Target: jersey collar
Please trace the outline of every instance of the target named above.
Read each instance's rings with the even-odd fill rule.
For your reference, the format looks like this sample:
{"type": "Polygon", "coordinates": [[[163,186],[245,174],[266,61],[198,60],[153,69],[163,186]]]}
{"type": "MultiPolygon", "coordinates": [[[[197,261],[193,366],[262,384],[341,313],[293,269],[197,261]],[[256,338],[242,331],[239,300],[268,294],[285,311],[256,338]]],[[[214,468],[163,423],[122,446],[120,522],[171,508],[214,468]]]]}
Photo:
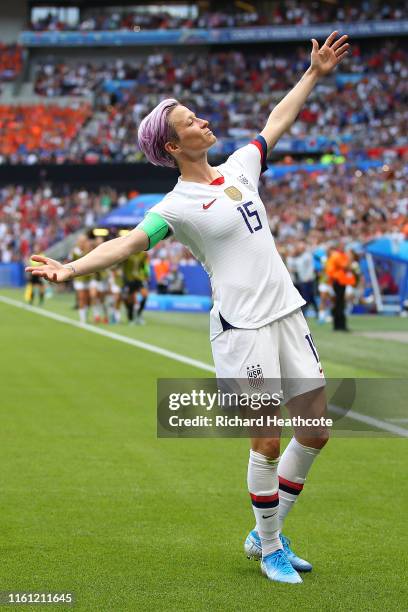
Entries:
{"type": "Polygon", "coordinates": [[[222,176],[218,177],[211,182],[210,185],[216,186],[217,185],[221,185],[225,183],[225,179],[224,176],[220,175],[222,176]]]}
{"type": "Polygon", "coordinates": [[[208,186],[217,186],[221,185],[225,183],[225,177],[222,175],[215,179],[210,183],[198,183],[194,181],[186,181],[182,180],[179,176],[178,180],[178,184],[180,185],[189,184],[199,185],[203,187],[208,186]]]}

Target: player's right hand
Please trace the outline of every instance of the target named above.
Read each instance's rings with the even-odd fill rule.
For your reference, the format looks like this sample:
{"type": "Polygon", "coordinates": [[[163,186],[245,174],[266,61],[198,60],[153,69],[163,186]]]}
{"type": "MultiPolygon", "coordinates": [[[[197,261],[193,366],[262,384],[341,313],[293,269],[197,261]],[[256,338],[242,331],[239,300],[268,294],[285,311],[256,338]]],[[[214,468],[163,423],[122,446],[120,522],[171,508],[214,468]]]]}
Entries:
{"type": "Polygon", "coordinates": [[[26,272],[30,273],[34,276],[40,276],[51,282],[58,283],[68,281],[73,275],[73,271],[70,269],[65,267],[59,262],[50,258],[38,255],[32,255],[31,260],[43,264],[39,266],[29,266],[25,268],[26,272]]]}

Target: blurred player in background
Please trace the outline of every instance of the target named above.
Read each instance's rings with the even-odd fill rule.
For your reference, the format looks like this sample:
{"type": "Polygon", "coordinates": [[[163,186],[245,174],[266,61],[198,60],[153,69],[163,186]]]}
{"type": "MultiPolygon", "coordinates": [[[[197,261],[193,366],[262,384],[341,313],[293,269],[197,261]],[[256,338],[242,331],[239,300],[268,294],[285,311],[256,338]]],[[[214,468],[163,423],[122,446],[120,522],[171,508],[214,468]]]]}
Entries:
{"type": "MultiPolygon", "coordinates": [[[[78,276],[74,279],[73,284],[76,295],[80,323],[85,324],[87,321],[88,310],[90,305],[90,283],[92,279],[92,274],[87,274],[78,276]]],[[[76,244],[70,255],[70,260],[75,261],[81,258],[85,255],[90,252],[91,248],[90,242],[87,236],[84,234],[78,237],[76,244]]]]}
{"type": "Polygon", "coordinates": [[[306,303],[302,310],[305,313],[309,304],[313,307],[316,317],[318,316],[318,307],[315,298],[315,279],[314,258],[312,252],[306,248],[306,245],[303,241],[298,245],[297,254],[295,260],[296,271],[297,275],[298,289],[302,297],[306,303]]]}
{"type": "Polygon", "coordinates": [[[321,265],[321,269],[318,276],[319,307],[318,322],[321,324],[332,321],[332,313],[334,292],[326,271],[326,267],[327,261],[333,249],[330,248],[327,255],[323,254],[320,259],[321,265]]]}
{"type": "MultiPolygon", "coordinates": [[[[102,270],[95,273],[89,283],[89,292],[90,306],[92,307],[94,323],[108,323],[108,313],[106,301],[106,297],[108,292],[108,270],[102,270]]],[[[97,237],[94,241],[93,247],[98,246],[104,242],[103,237],[97,237]]]]}
{"type": "MultiPolygon", "coordinates": [[[[269,227],[266,211],[258,192],[260,173],[266,169],[266,155],[293,123],[311,92],[322,77],[330,73],[347,54],[347,36],[338,37],[334,31],[320,49],[316,39],[312,40],[311,64],[300,80],[272,111],[262,132],[250,143],[234,152],[224,164],[214,168],[208,164],[207,151],[217,141],[207,121],[198,117],[189,109],[173,99],[163,100],[141,123],[138,134],[139,146],[153,164],[179,168],[180,176],[174,189],[150,210],[143,222],[126,236],[106,242],[79,260],[65,265],[51,259],[33,256],[45,266],[26,270],[55,282],[63,282],[70,278],[107,268],[151,247],[172,234],[202,262],[211,277],[214,302],[210,317],[211,341],[217,378],[250,379],[278,379],[282,384],[302,379],[302,390],[300,396],[289,389],[286,405],[290,413],[296,415],[299,402],[308,402],[309,415],[323,417],[326,409],[323,371],[307,324],[301,310],[304,303],[279,255],[269,227]],[[305,382],[310,381],[309,391],[305,393],[305,382]]],[[[269,580],[294,584],[303,582],[297,571],[310,571],[312,566],[293,552],[282,530],[286,518],[302,490],[308,471],[329,437],[324,426],[317,436],[303,436],[297,431],[280,458],[279,431],[275,436],[251,438],[247,483],[257,524],[244,542],[247,555],[262,559],[260,568],[269,580]]]]}
{"type": "Polygon", "coordinates": [[[148,283],[150,275],[150,268],[147,253],[143,252],[133,254],[123,262],[122,266],[123,284],[123,298],[126,308],[129,323],[144,324],[145,322],[142,315],[145,307],[148,295],[148,283]],[[136,316],[134,319],[134,310],[137,300],[137,295],[140,295],[136,316]]]}
{"type": "Polygon", "coordinates": [[[108,298],[109,319],[111,323],[120,323],[121,319],[121,311],[122,295],[123,283],[122,266],[118,265],[110,269],[108,275],[108,298]]]}
{"type": "MultiPolygon", "coordinates": [[[[42,305],[44,301],[45,289],[45,283],[43,278],[39,276],[29,275],[26,286],[25,293],[25,300],[32,305],[34,304],[34,298],[37,293],[39,305],[42,305]]],[[[40,265],[39,263],[31,259],[30,259],[28,263],[29,266],[36,266],[40,265]]],[[[34,248],[35,252],[39,251],[38,245],[35,243],[34,248]]],[[[40,255],[45,256],[41,252],[40,255]]]]}

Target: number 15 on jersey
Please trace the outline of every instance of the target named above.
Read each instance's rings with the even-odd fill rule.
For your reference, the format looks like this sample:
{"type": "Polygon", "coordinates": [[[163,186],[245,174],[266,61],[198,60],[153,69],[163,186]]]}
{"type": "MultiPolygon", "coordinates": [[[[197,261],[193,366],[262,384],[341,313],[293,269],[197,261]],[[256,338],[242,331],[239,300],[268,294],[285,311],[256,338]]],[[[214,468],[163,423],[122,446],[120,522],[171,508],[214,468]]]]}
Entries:
{"type": "Polygon", "coordinates": [[[262,223],[258,213],[256,209],[251,211],[251,206],[254,206],[254,202],[250,201],[237,208],[237,209],[241,214],[250,233],[254,233],[262,228],[262,223]]]}

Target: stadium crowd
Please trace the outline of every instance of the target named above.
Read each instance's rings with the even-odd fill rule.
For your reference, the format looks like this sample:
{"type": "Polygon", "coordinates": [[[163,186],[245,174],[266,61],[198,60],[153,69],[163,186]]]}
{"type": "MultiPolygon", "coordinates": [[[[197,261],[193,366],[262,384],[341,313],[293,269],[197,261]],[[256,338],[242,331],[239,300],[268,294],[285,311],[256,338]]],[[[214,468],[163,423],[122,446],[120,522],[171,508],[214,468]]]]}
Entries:
{"type": "MultiPolygon", "coordinates": [[[[341,165],[333,165],[322,171],[310,172],[305,170],[287,173],[281,178],[264,177],[260,184],[260,195],[265,204],[270,227],[280,252],[285,257],[293,255],[301,242],[307,240],[308,248],[313,249],[323,244],[344,241],[363,244],[384,234],[401,234],[408,240],[408,193],[406,182],[407,162],[400,160],[384,166],[365,170],[349,169],[341,165]]],[[[173,261],[185,260],[187,251],[178,243],[167,241],[159,244],[156,248],[156,252],[173,261]]]]}
{"type": "Polygon", "coordinates": [[[0,106],[0,162],[36,164],[39,160],[59,163],[65,160],[65,155],[69,155],[70,145],[84,123],[91,115],[91,105],[85,104],[63,107],[43,104],[26,106],[6,105],[0,106]]]}
{"type": "Polygon", "coordinates": [[[12,81],[21,73],[23,62],[23,48],[18,44],[7,44],[0,41],[0,82],[12,81]]]}
{"type": "MultiPolygon", "coordinates": [[[[79,134],[72,146],[61,147],[59,152],[64,161],[86,161],[90,155],[93,161],[133,161],[142,159],[136,143],[137,123],[162,97],[177,97],[209,120],[221,143],[252,137],[263,123],[282,91],[288,90],[306,67],[310,51],[300,47],[292,57],[277,57],[270,53],[216,52],[205,58],[192,53],[184,56],[156,52],[144,59],[129,61],[119,59],[101,64],[86,62],[74,64],[48,62],[37,66],[35,85],[36,93],[49,97],[71,94],[82,96],[97,93],[94,119],[79,134]],[[111,89],[108,82],[112,81],[119,81],[111,89]]],[[[407,51],[390,42],[383,47],[364,51],[356,44],[335,78],[320,84],[288,134],[293,147],[301,146],[307,138],[325,150],[335,147],[343,153],[368,147],[406,146],[406,135],[408,87],[407,51]]]]}
{"type": "Polygon", "coordinates": [[[7,263],[15,261],[26,261],[28,256],[33,252],[34,246],[41,252],[45,251],[55,243],[82,228],[91,228],[100,217],[114,207],[122,205],[127,201],[127,195],[108,188],[102,188],[95,194],[84,189],[78,190],[71,189],[68,185],[60,188],[53,186],[46,186],[33,189],[14,185],[10,185],[0,188],[0,263],[7,263]]]}
{"type": "MultiPolygon", "coordinates": [[[[345,240],[362,243],[386,233],[400,233],[408,236],[408,193],[405,181],[407,162],[395,160],[392,164],[366,170],[347,169],[344,165],[333,165],[322,171],[311,172],[303,170],[287,173],[281,178],[262,178],[260,193],[266,207],[270,226],[281,254],[290,256],[301,241],[306,240],[311,249],[321,244],[345,240]]],[[[111,209],[126,203],[128,195],[105,187],[94,193],[84,190],[73,190],[67,186],[59,188],[48,186],[33,190],[16,186],[7,186],[0,189],[0,262],[25,260],[36,242],[44,251],[55,242],[80,229],[93,227],[99,218],[111,209]]],[[[180,244],[170,240],[160,243],[153,251],[157,256],[172,263],[185,263],[192,260],[191,254],[180,244]]]]}
{"type": "Polygon", "coordinates": [[[249,27],[267,25],[306,25],[319,23],[367,21],[374,20],[397,20],[406,18],[406,4],[398,0],[359,2],[334,3],[300,0],[288,0],[284,1],[270,1],[268,12],[260,12],[253,6],[251,11],[237,12],[234,5],[230,13],[221,11],[201,11],[195,16],[182,16],[165,10],[158,12],[148,12],[141,7],[136,11],[123,8],[85,10],[78,23],[75,25],[64,20],[59,13],[50,11],[47,15],[31,22],[30,29],[37,31],[62,31],[67,30],[98,31],[148,29],[215,28],[249,27]]]}
{"type": "Polygon", "coordinates": [[[261,196],[266,204],[270,227],[281,252],[290,251],[299,241],[306,240],[311,249],[321,244],[346,240],[352,243],[364,243],[386,233],[407,233],[408,211],[408,191],[406,185],[407,162],[400,160],[390,164],[365,170],[349,169],[342,165],[333,165],[321,172],[311,172],[301,171],[290,173],[279,179],[267,178],[262,182],[261,196]]]}
{"type": "MultiPolygon", "coordinates": [[[[171,93],[178,95],[187,93],[198,94],[205,90],[213,94],[229,94],[233,93],[264,94],[282,91],[293,85],[299,75],[310,63],[310,47],[301,46],[280,56],[270,51],[214,51],[205,56],[197,52],[182,54],[156,51],[145,57],[129,60],[119,58],[109,61],[97,61],[67,62],[50,59],[37,62],[35,69],[35,92],[46,97],[69,95],[85,96],[109,80],[131,81],[140,97],[157,94],[162,95],[171,93]]],[[[408,57],[406,49],[400,46],[398,41],[387,41],[382,45],[363,49],[360,45],[354,43],[349,56],[343,61],[336,74],[359,75],[363,79],[393,75],[404,76],[408,57]]]]}

